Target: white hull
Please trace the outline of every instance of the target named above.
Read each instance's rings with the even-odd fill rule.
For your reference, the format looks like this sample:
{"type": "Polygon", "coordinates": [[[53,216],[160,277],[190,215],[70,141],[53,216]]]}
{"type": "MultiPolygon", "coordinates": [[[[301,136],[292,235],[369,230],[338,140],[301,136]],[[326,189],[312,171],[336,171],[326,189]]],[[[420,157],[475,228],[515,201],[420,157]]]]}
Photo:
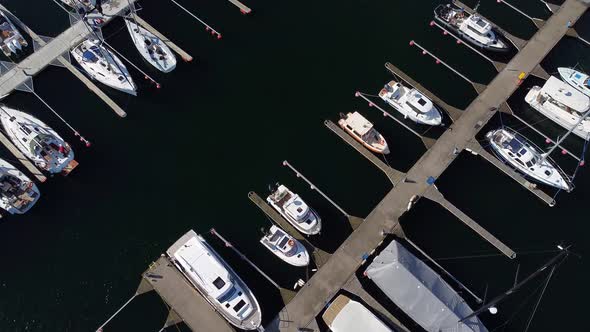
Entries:
{"type": "Polygon", "coordinates": [[[267,202],[301,233],[308,235],[313,235],[318,234],[321,230],[321,220],[318,214],[297,195],[281,184],[277,189],[266,198],[267,202]]]}
{"type": "Polygon", "coordinates": [[[562,79],[573,87],[587,96],[590,96],[590,83],[588,75],[573,69],[560,67],[558,71],[562,79]]]}
{"type": "Polygon", "coordinates": [[[137,89],[127,69],[120,59],[102,46],[98,40],[87,39],[71,51],[73,57],[90,77],[110,87],[135,96],[137,89]]]}
{"type": "Polygon", "coordinates": [[[21,51],[23,47],[27,47],[28,43],[23,37],[20,32],[2,11],[0,11],[0,47],[6,56],[11,56],[11,54],[16,54],[21,51]]]}
{"type": "Polygon", "coordinates": [[[125,22],[132,39],[137,49],[144,59],[157,69],[165,73],[171,72],[176,66],[176,58],[168,46],[163,43],[160,39],[139,25],[127,18],[125,22]]]}
{"type": "Polygon", "coordinates": [[[23,214],[30,210],[35,204],[40,197],[40,193],[36,185],[25,175],[9,163],[2,159],[0,159],[0,175],[5,175],[13,176],[24,182],[29,184],[28,202],[26,205],[16,208],[14,202],[11,202],[11,199],[3,194],[0,198],[0,207],[8,212],[12,214],[23,214]]]}
{"type": "Polygon", "coordinates": [[[426,125],[437,126],[442,124],[442,114],[433,104],[429,99],[416,89],[409,89],[399,82],[391,81],[379,93],[380,98],[392,107],[405,118],[408,118],[417,123],[426,125]],[[427,105],[427,109],[419,110],[418,107],[423,107],[427,105]],[[415,103],[419,100],[423,103],[423,105],[415,103]],[[388,89],[392,89],[392,91],[388,91],[388,89]]]}
{"type": "Polygon", "coordinates": [[[302,227],[300,222],[298,222],[293,218],[287,214],[279,207],[275,203],[269,202],[272,207],[280,213],[282,217],[286,219],[289,223],[302,233],[308,235],[316,235],[320,233],[322,224],[321,225],[321,220],[319,216],[313,209],[310,209],[310,214],[309,218],[302,223],[312,224],[316,224],[312,227],[302,227]]]}
{"type": "Polygon", "coordinates": [[[261,238],[260,243],[276,256],[288,264],[299,267],[305,266],[309,265],[310,259],[308,252],[304,245],[285,232],[285,231],[278,227],[273,225],[269,231],[269,233],[261,238]]]}

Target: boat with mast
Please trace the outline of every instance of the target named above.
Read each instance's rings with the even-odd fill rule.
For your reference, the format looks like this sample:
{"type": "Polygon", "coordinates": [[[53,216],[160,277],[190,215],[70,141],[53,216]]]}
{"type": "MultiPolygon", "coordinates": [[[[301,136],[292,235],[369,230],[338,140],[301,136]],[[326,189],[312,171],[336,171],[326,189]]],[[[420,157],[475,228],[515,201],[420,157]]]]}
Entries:
{"type": "Polygon", "coordinates": [[[118,57],[104,47],[99,39],[87,39],[73,49],[71,53],[74,58],[90,77],[110,87],[135,96],[137,90],[136,86],[127,69],[118,57]]]}
{"type": "Polygon", "coordinates": [[[531,88],[525,97],[525,101],[533,108],[554,122],[566,129],[573,128],[573,133],[586,140],[590,140],[590,121],[587,117],[590,110],[590,98],[574,88],[555,77],[551,76],[542,87],[536,86],[531,88]]]}
{"type": "Polygon", "coordinates": [[[24,48],[28,46],[28,42],[25,40],[20,32],[8,18],[4,12],[0,11],[0,47],[5,55],[9,58],[12,54],[16,54],[24,48]]]}
{"type": "Polygon", "coordinates": [[[23,214],[32,208],[40,197],[40,193],[37,187],[32,180],[13,166],[13,165],[0,158],[0,207],[8,212],[12,214],[23,214]]]}
{"type": "Polygon", "coordinates": [[[382,99],[406,118],[409,118],[416,123],[428,125],[437,126],[442,124],[442,117],[441,113],[434,105],[432,101],[415,88],[410,89],[399,82],[392,80],[384,86],[379,93],[379,97],[382,99]]]}
{"type": "Polygon", "coordinates": [[[434,10],[435,19],[447,28],[468,42],[476,46],[487,50],[503,52],[509,50],[509,45],[499,37],[499,32],[495,30],[491,23],[484,19],[479,14],[469,14],[462,8],[453,4],[440,4],[434,10]]]}
{"type": "Polygon", "coordinates": [[[301,233],[308,235],[313,235],[318,234],[321,230],[321,220],[318,214],[296,194],[283,185],[277,183],[276,188],[277,189],[271,190],[271,194],[266,198],[267,202],[301,233]]]}
{"type": "Polygon", "coordinates": [[[273,225],[270,228],[261,239],[259,242],[271,252],[282,260],[291,265],[300,267],[309,265],[310,257],[304,245],[277,226],[273,225]]]}
{"type": "Polygon", "coordinates": [[[542,183],[563,190],[570,191],[574,188],[569,178],[548,155],[541,152],[542,150],[522,135],[507,127],[505,127],[488,132],[486,135],[492,149],[497,156],[508,163],[519,172],[530,178],[542,183]]]}
{"type": "Polygon", "coordinates": [[[575,88],[579,91],[590,97],[590,79],[589,75],[571,68],[559,67],[558,71],[562,79],[569,84],[575,88]]]}
{"type": "Polygon", "coordinates": [[[175,69],[177,61],[175,56],[167,45],[159,38],[141,26],[134,20],[130,18],[125,18],[125,23],[135,46],[144,59],[154,67],[159,70],[165,73],[168,73],[175,69]]]}
{"type": "Polygon", "coordinates": [[[236,273],[206,241],[203,237],[192,230],[190,230],[174,243],[166,252],[167,256],[194,287],[213,307],[224,318],[233,325],[244,330],[254,330],[259,328],[261,324],[261,309],[253,293],[236,273]]]}
{"type": "Polygon", "coordinates": [[[69,144],[62,138],[50,127],[38,119],[26,113],[11,108],[6,106],[0,106],[0,120],[4,130],[7,135],[19,150],[39,167],[48,172],[53,174],[63,172],[68,173],[78,164],[74,159],[74,153],[69,144]]]}
{"type": "Polygon", "coordinates": [[[389,154],[389,150],[388,145],[384,137],[376,130],[371,122],[370,122],[359,113],[355,111],[356,112],[346,114],[340,113],[340,120],[338,121],[338,125],[359,142],[368,149],[376,153],[385,154],[389,154]]]}

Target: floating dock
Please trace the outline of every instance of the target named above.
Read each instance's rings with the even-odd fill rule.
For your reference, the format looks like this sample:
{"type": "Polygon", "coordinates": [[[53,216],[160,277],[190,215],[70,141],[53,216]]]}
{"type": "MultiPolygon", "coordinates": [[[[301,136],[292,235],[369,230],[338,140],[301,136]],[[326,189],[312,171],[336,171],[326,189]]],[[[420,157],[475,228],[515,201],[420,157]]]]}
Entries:
{"type": "Polygon", "coordinates": [[[568,31],[570,24],[574,24],[586,10],[589,5],[577,0],[566,0],[556,13],[547,21],[529,42],[525,42],[521,50],[476,98],[455,122],[452,130],[447,130],[436,142],[415,164],[406,175],[407,181],[398,183],[367,217],[363,223],[354,231],[297,294],[279,313],[273,321],[265,327],[267,331],[283,331],[296,332],[313,326],[316,318],[331,298],[337,294],[339,290],[345,286],[367,257],[384,239],[383,229],[403,238],[403,233],[399,224],[399,218],[407,211],[408,203],[414,196],[423,196],[432,185],[431,179],[437,179],[455,159],[458,154],[454,153],[455,149],[462,151],[482,128],[519,86],[519,76],[520,72],[531,73],[568,31]]]}

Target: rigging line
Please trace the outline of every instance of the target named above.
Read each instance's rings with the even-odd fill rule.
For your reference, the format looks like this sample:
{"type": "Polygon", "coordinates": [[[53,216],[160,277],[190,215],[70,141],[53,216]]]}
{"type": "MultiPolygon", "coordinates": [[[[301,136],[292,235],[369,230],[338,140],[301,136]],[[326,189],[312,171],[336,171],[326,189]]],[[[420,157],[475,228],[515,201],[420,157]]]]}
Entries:
{"type": "Polygon", "coordinates": [[[513,314],[504,322],[489,332],[493,332],[496,331],[500,328],[503,328],[503,331],[506,327],[516,316],[523,308],[526,303],[531,299],[533,295],[537,293],[537,292],[542,286],[542,284],[540,284],[529,294],[524,299],[513,312],[513,314]]]}
{"type": "Polygon", "coordinates": [[[533,311],[527,322],[526,328],[525,328],[524,332],[527,332],[534,317],[548,285],[557,267],[555,264],[550,271],[549,275],[547,277],[540,294],[538,299],[535,304],[533,311]]]}
{"type": "MultiPolygon", "coordinates": [[[[488,254],[475,255],[455,256],[447,257],[433,258],[436,260],[451,260],[456,259],[477,258],[484,258],[489,257],[504,256],[504,254],[498,253],[492,253],[488,254]]],[[[536,251],[516,251],[519,256],[526,255],[536,254],[553,253],[559,252],[559,250],[540,250],[536,251]]]]}

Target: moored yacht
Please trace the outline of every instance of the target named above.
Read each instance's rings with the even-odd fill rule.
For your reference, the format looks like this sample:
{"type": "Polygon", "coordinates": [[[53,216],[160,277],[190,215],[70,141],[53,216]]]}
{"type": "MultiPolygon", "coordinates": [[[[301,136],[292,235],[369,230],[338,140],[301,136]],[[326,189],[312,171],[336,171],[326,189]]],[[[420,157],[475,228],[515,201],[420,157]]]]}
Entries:
{"type": "Polygon", "coordinates": [[[5,55],[9,57],[12,53],[16,53],[15,54],[23,48],[28,46],[28,43],[23,37],[19,31],[2,11],[0,11],[0,47],[5,55]]]}
{"type": "Polygon", "coordinates": [[[573,133],[586,140],[590,140],[590,119],[584,117],[590,109],[590,98],[564,82],[553,76],[551,76],[546,82],[543,87],[535,86],[529,91],[525,97],[525,101],[533,108],[564,128],[568,130],[575,126],[573,133]]]}
{"type": "Polygon", "coordinates": [[[283,230],[277,226],[273,225],[265,235],[261,238],[260,243],[278,257],[287,263],[296,266],[307,266],[310,260],[308,252],[301,242],[298,241],[283,230]]]}
{"type": "Polygon", "coordinates": [[[486,136],[490,143],[490,145],[499,158],[507,162],[518,171],[528,177],[544,184],[568,191],[569,193],[573,188],[569,178],[564,173],[548,156],[541,153],[541,149],[537,147],[527,139],[510,128],[505,127],[488,132],[486,136]]]}
{"type": "Polygon", "coordinates": [[[190,230],[172,245],[166,252],[168,257],[190,282],[214,308],[218,312],[229,322],[240,329],[249,330],[257,329],[261,324],[261,309],[254,295],[244,282],[201,236],[190,230]]]}
{"type": "Polygon", "coordinates": [[[493,51],[507,51],[509,48],[508,44],[498,37],[498,31],[494,31],[492,24],[477,14],[471,15],[461,8],[453,4],[441,4],[435,8],[434,13],[436,19],[446,27],[467,41],[476,46],[493,51]]]}
{"type": "Polygon", "coordinates": [[[321,229],[321,220],[318,214],[309,206],[296,194],[291,191],[284,185],[278,185],[275,191],[270,194],[266,199],[269,204],[276,210],[290,223],[299,231],[304,234],[310,235],[314,235],[319,233],[321,229]]]}
{"type": "Polygon", "coordinates": [[[171,72],[176,66],[176,58],[168,46],[164,44],[162,40],[151,33],[130,19],[126,17],[125,22],[132,39],[139,52],[146,61],[159,70],[165,73],[171,72]]]}
{"type": "Polygon", "coordinates": [[[72,50],[71,53],[74,58],[86,72],[92,78],[104,84],[113,88],[130,94],[135,96],[137,89],[127,69],[121,60],[101,45],[100,41],[96,39],[87,39],[72,50]]]}
{"type": "Polygon", "coordinates": [[[21,214],[25,213],[36,203],[40,196],[37,186],[24,174],[9,163],[0,158],[0,207],[8,212],[12,214],[21,214]]]}
{"type": "Polygon", "coordinates": [[[21,152],[35,163],[39,167],[51,173],[56,173],[63,172],[68,173],[78,164],[74,160],[74,153],[70,146],[51,128],[40,120],[26,113],[4,106],[0,106],[0,119],[5,132],[21,152]]]}
{"type": "Polygon", "coordinates": [[[584,73],[571,68],[559,67],[558,71],[562,79],[569,84],[587,96],[590,96],[590,77],[584,73]]]}
{"type": "Polygon", "coordinates": [[[378,93],[380,97],[391,106],[404,116],[404,118],[409,118],[413,121],[421,124],[437,126],[442,124],[442,116],[438,109],[435,107],[431,100],[426,97],[419,91],[414,88],[410,89],[401,83],[401,82],[391,81],[378,93]]]}
{"type": "Polygon", "coordinates": [[[390,152],[386,141],[382,135],[374,128],[372,123],[355,111],[354,113],[340,114],[341,119],[338,122],[339,126],[368,149],[376,153],[387,154],[390,152]]]}

